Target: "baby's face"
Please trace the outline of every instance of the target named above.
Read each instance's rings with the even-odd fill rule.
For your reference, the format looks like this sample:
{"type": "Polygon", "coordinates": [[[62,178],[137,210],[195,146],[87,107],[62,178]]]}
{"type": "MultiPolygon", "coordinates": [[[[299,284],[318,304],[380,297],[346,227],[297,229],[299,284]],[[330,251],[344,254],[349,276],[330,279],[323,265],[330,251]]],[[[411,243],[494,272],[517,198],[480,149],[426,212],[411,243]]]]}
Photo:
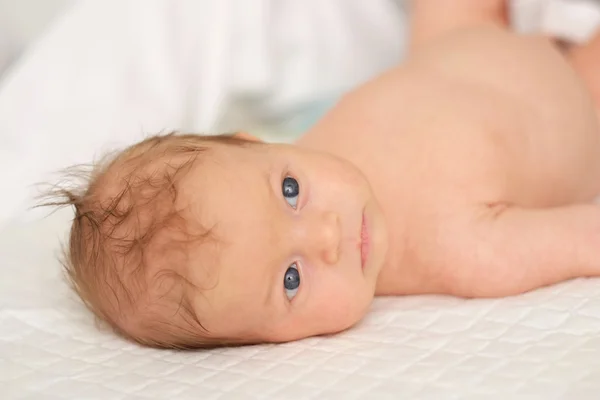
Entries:
{"type": "Polygon", "coordinates": [[[193,309],[211,336],[253,342],[267,341],[274,342],[287,341],[320,334],[332,333],[348,328],[364,316],[373,298],[377,279],[387,253],[387,234],[381,211],[363,174],[351,164],[332,156],[289,145],[256,144],[245,147],[230,145],[214,145],[207,157],[202,156],[182,181],[180,199],[189,205],[190,216],[211,229],[216,241],[202,244],[191,250],[189,280],[200,288],[192,297],[193,309]]]}

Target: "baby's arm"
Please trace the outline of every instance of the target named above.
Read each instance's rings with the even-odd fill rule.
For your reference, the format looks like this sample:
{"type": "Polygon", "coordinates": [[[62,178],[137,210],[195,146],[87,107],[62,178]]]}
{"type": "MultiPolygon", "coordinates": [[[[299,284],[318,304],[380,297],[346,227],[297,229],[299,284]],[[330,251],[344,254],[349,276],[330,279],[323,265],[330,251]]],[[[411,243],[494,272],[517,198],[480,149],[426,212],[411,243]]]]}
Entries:
{"type": "Polygon", "coordinates": [[[452,30],[484,23],[490,23],[502,26],[508,26],[507,0],[412,0],[411,5],[411,11],[410,48],[413,49],[434,38],[445,34],[452,30]]]}
{"type": "Polygon", "coordinates": [[[600,276],[600,206],[592,204],[581,204],[554,208],[540,209],[527,209],[515,207],[508,207],[496,213],[490,213],[474,221],[475,226],[468,230],[460,247],[459,254],[449,254],[449,258],[456,260],[452,291],[456,295],[470,297],[496,297],[516,294],[577,277],[600,276]]]}

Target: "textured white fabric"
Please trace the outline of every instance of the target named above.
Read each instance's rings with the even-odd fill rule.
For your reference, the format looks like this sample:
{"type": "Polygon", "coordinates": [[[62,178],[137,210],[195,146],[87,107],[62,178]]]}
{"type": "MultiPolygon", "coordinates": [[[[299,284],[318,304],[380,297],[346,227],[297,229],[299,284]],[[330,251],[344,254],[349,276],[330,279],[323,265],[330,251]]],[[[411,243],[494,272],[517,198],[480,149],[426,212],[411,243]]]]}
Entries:
{"type": "Polygon", "coordinates": [[[155,399],[330,399],[544,399],[598,399],[600,391],[600,279],[577,280],[512,298],[470,301],[436,296],[377,299],[365,320],[354,328],[342,334],[279,345],[266,345],[188,352],[163,351],[139,348],[95,327],[90,316],[70,293],[60,276],[59,267],[53,256],[58,248],[56,239],[64,234],[68,213],[59,213],[43,221],[13,224],[0,233],[0,396],[3,400],[114,399],[132,400],[155,399]]]}

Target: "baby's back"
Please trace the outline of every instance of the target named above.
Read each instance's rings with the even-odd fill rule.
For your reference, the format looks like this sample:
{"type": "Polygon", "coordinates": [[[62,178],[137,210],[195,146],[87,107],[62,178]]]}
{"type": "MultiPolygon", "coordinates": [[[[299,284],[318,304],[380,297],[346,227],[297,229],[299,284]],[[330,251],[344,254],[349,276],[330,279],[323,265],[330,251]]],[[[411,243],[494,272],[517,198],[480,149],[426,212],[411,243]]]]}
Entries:
{"type": "MultiPolygon", "coordinates": [[[[507,204],[541,207],[591,200],[600,190],[600,140],[597,118],[592,99],[575,73],[557,50],[546,39],[521,37],[496,28],[483,28],[457,33],[436,41],[412,55],[407,62],[346,96],[299,144],[330,152],[354,162],[367,176],[387,218],[391,244],[406,259],[406,248],[414,242],[426,252],[428,244],[435,247],[435,235],[441,223],[453,218],[462,218],[480,205],[507,204]]],[[[408,262],[415,264],[423,261],[418,253],[408,262]]],[[[398,264],[406,261],[392,258],[392,262],[398,264]]]]}

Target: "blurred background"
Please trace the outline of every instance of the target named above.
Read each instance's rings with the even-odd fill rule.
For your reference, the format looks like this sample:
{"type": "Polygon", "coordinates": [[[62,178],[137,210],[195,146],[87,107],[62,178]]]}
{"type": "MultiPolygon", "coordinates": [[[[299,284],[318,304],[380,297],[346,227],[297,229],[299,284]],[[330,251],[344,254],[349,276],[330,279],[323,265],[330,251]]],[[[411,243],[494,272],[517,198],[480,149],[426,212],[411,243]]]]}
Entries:
{"type": "MultiPolygon", "coordinates": [[[[56,16],[78,0],[0,0],[0,73],[26,48],[28,44],[42,33],[56,16]]],[[[512,2],[522,9],[515,18],[518,26],[528,30],[540,25],[535,15],[540,13],[545,4],[554,0],[518,0],[512,2]]],[[[594,6],[594,2],[598,3],[598,0],[560,0],[553,3],[575,3],[585,3],[582,10],[578,11],[578,17],[586,19],[585,12],[589,10],[589,5],[594,6]]],[[[396,0],[400,7],[406,9],[407,0],[396,0]]],[[[597,17],[591,16],[592,20],[597,17]]]]}
{"type": "Polygon", "coordinates": [[[0,0],[0,75],[17,56],[37,37],[38,37],[57,15],[61,13],[64,9],[76,0],[0,0]]]}
{"type": "MultiPolygon", "coordinates": [[[[52,173],[74,164],[89,163],[111,150],[121,148],[152,134],[176,130],[206,134],[246,130],[271,141],[290,141],[312,126],[344,93],[401,61],[405,54],[409,0],[22,0],[0,0],[0,178],[5,195],[0,195],[0,221],[21,215],[31,207],[35,183],[53,181],[52,173]]],[[[510,5],[511,22],[520,32],[542,32],[575,41],[584,41],[600,24],[600,0],[511,0],[510,5]]]]}
{"type": "Polygon", "coordinates": [[[153,134],[175,130],[206,134],[246,130],[271,141],[290,141],[307,129],[347,91],[400,61],[404,53],[406,22],[405,2],[401,0],[328,0],[141,0],[0,0],[0,176],[6,196],[0,196],[0,220],[22,215],[32,206],[36,183],[53,181],[53,173],[71,165],[92,162],[109,151],[123,147],[153,134]]]}

